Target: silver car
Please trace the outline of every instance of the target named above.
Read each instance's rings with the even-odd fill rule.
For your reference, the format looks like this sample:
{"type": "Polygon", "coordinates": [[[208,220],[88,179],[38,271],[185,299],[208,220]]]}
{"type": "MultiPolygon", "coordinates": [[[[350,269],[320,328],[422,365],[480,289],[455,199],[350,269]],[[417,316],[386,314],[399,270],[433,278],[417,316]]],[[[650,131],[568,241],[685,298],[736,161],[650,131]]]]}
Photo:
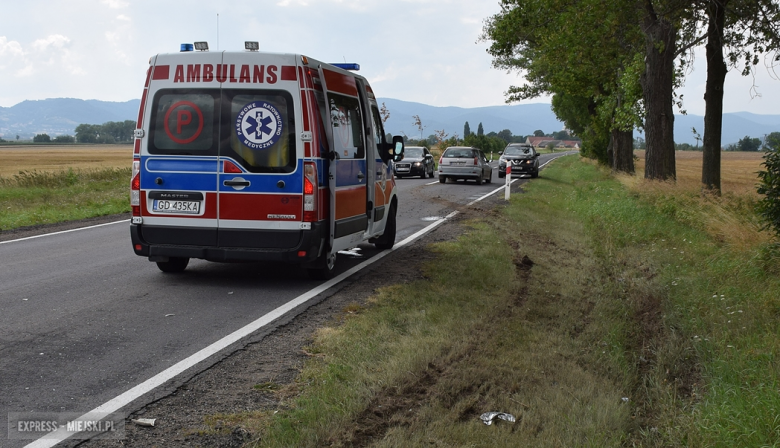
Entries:
{"type": "Polygon", "coordinates": [[[483,181],[489,183],[492,181],[492,168],[489,164],[489,162],[482,150],[472,147],[453,146],[446,149],[442,155],[439,162],[439,181],[444,184],[447,180],[470,179],[475,180],[478,185],[482,185],[483,181]]]}

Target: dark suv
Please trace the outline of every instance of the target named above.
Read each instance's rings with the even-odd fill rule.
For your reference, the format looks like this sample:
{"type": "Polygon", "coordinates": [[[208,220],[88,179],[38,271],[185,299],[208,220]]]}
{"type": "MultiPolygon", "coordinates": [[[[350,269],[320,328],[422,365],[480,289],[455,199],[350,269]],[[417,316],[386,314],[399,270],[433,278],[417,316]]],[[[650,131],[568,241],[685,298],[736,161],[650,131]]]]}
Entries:
{"type": "Polygon", "coordinates": [[[500,154],[498,172],[500,178],[505,178],[507,166],[511,166],[511,175],[528,175],[533,178],[538,177],[539,169],[539,155],[531,145],[527,143],[510,143],[500,154]]]}

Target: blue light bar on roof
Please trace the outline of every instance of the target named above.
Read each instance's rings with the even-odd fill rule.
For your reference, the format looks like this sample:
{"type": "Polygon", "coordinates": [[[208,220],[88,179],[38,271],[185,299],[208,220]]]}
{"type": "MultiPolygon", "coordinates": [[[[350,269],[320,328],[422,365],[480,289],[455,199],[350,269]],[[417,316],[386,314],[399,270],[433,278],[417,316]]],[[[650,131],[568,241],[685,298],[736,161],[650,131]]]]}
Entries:
{"type": "Polygon", "coordinates": [[[355,63],[334,63],[330,64],[332,65],[345,70],[359,71],[361,69],[360,68],[359,64],[355,63]]]}
{"type": "Polygon", "coordinates": [[[180,52],[187,52],[194,51],[194,47],[193,44],[187,43],[182,43],[180,47],[180,52]]]}

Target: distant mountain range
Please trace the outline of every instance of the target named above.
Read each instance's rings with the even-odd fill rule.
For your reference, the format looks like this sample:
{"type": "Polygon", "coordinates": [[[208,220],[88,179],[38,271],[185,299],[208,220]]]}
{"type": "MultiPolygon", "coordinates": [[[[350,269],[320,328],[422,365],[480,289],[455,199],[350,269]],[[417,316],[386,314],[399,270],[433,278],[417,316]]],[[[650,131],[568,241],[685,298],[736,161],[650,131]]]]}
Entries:
{"type": "MultiPolygon", "coordinates": [[[[387,98],[378,98],[378,104],[384,103],[391,115],[385,124],[386,132],[411,138],[427,137],[442,129],[450,136],[457,134],[462,137],[465,123],[469,123],[470,131],[476,133],[481,122],[485,133],[509,129],[513,135],[528,135],[540,130],[549,133],[561,130],[564,124],[552,113],[550,105],[544,103],[479,107],[475,108],[439,107],[387,98]],[[419,116],[424,129],[420,131],[414,124],[414,115],[419,116]]],[[[21,139],[31,139],[35,134],[46,133],[53,137],[59,135],[73,135],[76,126],[80,124],[101,124],[111,121],[136,120],[140,101],[113,102],[64,98],[56,98],[34,101],[24,101],[11,107],[0,107],[0,138],[13,141],[18,134],[21,139]]],[[[762,138],[767,134],[780,131],[780,115],[760,115],[747,112],[723,114],[723,146],[733,143],[746,136],[762,138]]],[[[675,142],[696,145],[692,127],[701,135],[704,130],[702,115],[675,115],[675,142]]]]}
{"type": "Polygon", "coordinates": [[[119,122],[127,120],[137,120],[140,100],[132,100],[124,102],[111,102],[96,100],[86,100],[67,98],[54,98],[44,100],[24,101],[8,108],[0,107],[0,138],[7,140],[15,140],[17,135],[22,139],[32,139],[33,135],[45,133],[52,137],[59,135],[74,135],[75,128],[80,124],[102,124],[110,121],[119,122]]]}

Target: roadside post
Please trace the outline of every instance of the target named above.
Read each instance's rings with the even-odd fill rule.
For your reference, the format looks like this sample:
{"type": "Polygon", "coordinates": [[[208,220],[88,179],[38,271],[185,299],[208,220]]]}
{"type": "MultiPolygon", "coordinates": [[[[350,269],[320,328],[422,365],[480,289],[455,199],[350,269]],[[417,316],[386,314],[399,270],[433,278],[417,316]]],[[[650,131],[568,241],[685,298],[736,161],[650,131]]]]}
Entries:
{"type": "Polygon", "coordinates": [[[505,200],[509,201],[510,197],[510,193],[511,175],[511,165],[512,164],[508,163],[506,168],[505,185],[505,200]]]}

